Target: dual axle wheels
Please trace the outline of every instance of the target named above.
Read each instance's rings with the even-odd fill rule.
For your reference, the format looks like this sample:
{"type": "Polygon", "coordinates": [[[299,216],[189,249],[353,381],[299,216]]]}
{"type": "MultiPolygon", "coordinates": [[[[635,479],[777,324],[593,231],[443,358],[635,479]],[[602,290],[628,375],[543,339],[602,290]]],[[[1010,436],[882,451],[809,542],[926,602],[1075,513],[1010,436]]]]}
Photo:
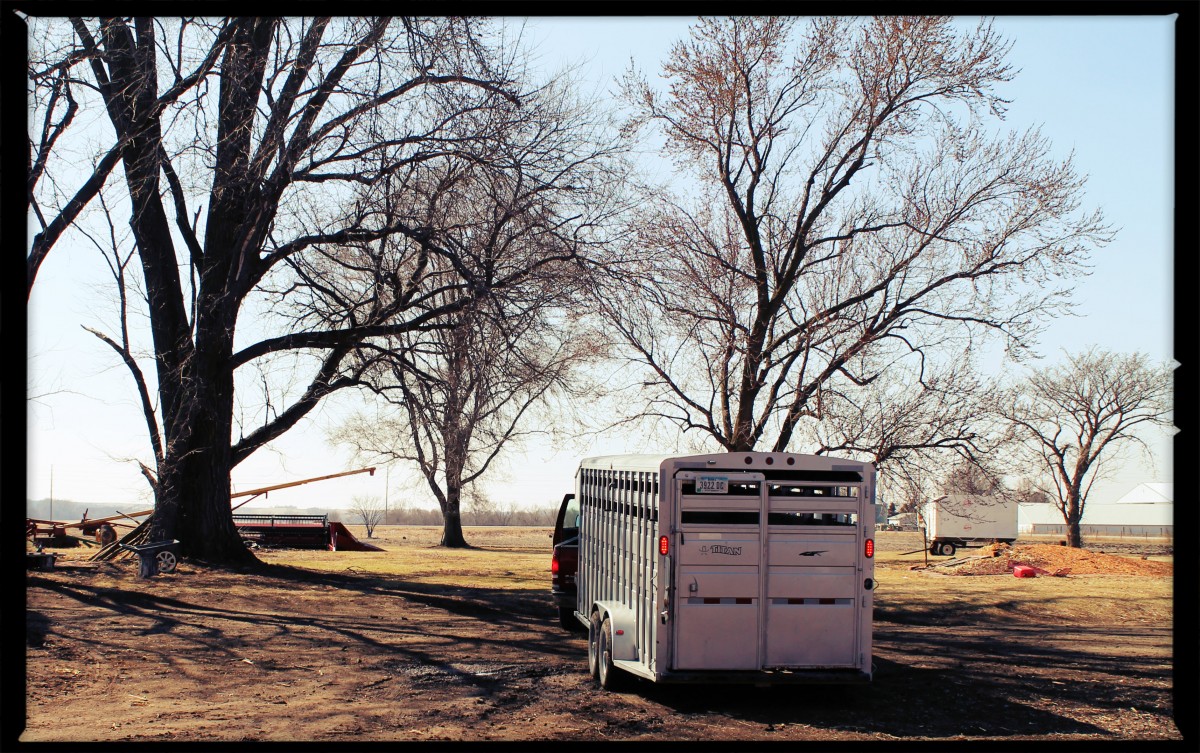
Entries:
{"type": "Polygon", "coordinates": [[[618,692],[627,687],[628,676],[613,664],[612,653],[612,620],[606,617],[601,621],[599,613],[593,613],[590,620],[588,642],[588,654],[589,672],[602,689],[618,692]]]}

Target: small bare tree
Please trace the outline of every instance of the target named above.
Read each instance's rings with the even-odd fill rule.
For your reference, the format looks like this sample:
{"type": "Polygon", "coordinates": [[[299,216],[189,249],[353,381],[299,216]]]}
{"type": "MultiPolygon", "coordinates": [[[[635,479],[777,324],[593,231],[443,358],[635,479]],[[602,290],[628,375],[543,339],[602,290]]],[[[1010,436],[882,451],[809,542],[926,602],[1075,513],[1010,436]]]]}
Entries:
{"type": "Polygon", "coordinates": [[[1146,354],[1119,354],[1093,347],[1081,353],[1067,355],[1065,363],[1031,371],[1026,381],[1006,393],[998,404],[997,413],[1009,424],[1013,438],[1023,443],[1026,460],[1035,464],[1041,471],[1039,487],[1062,513],[1067,529],[1069,547],[1081,547],[1080,524],[1093,483],[1111,470],[1123,447],[1136,446],[1149,450],[1138,431],[1147,426],[1169,427],[1174,383],[1169,366],[1152,364],[1146,354]]]}
{"type": "Polygon", "coordinates": [[[943,487],[947,494],[956,494],[988,496],[1001,490],[1001,482],[994,472],[976,463],[963,462],[953,466],[947,474],[943,482],[943,487]]]}
{"type": "Polygon", "coordinates": [[[352,501],[350,512],[365,528],[367,538],[372,538],[376,527],[382,523],[384,518],[384,510],[378,497],[355,496],[352,501]]]}
{"type": "Polygon", "coordinates": [[[388,408],[378,417],[355,416],[333,435],[336,440],[353,446],[360,453],[415,463],[443,512],[444,528],[441,546],[467,547],[462,530],[463,498],[474,498],[474,513],[492,513],[495,508],[481,491],[468,489],[485,475],[502,450],[530,433],[544,430],[530,427],[530,418],[548,394],[569,389],[576,367],[587,359],[587,346],[563,337],[571,330],[554,326],[542,312],[511,312],[505,317],[470,312],[453,329],[437,330],[406,343],[381,360],[370,381],[388,408]]]}

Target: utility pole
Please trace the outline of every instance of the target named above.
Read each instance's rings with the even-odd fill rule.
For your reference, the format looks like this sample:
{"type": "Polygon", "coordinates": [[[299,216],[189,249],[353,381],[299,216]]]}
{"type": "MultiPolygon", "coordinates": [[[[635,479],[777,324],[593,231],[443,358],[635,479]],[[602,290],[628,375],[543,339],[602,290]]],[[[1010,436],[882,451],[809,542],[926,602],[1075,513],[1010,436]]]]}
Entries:
{"type": "Polygon", "coordinates": [[[390,463],[385,470],[385,513],[383,521],[386,526],[388,519],[388,497],[390,485],[390,463]]]}

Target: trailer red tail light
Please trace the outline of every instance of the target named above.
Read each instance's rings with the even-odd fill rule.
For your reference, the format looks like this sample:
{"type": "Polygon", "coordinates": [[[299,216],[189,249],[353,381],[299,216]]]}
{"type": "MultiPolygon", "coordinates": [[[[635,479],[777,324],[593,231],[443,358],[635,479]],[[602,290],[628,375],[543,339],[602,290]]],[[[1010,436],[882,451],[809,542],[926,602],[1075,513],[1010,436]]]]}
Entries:
{"type": "Polygon", "coordinates": [[[873,539],[866,539],[865,544],[865,558],[872,558],[874,553],[874,549],[875,547],[873,539]]]}
{"type": "Polygon", "coordinates": [[[669,551],[669,542],[668,537],[664,535],[659,538],[659,546],[658,546],[660,555],[668,555],[669,551]]]}

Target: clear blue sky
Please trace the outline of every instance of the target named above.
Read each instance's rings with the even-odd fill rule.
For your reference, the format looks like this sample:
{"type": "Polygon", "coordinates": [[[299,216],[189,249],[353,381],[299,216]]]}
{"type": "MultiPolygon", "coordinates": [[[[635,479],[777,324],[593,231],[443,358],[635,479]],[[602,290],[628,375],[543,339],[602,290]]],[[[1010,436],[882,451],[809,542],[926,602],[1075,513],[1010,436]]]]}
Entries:
{"type": "MultiPolygon", "coordinates": [[[[1095,254],[1093,274],[1076,286],[1080,317],[1056,320],[1042,339],[1041,354],[1056,361],[1063,347],[1074,350],[1092,343],[1118,351],[1142,351],[1161,361],[1171,359],[1173,328],[1173,20],[1169,17],[997,17],[996,28],[1015,42],[1010,60],[1022,73],[1001,92],[1012,101],[1007,120],[1012,129],[1039,124],[1062,157],[1073,151],[1079,168],[1089,176],[1087,201],[1104,209],[1108,221],[1120,229],[1115,242],[1095,254]]],[[[29,403],[27,496],[38,499],[52,495],[58,499],[151,506],[145,483],[129,458],[149,458],[144,426],[127,373],[105,346],[80,328],[85,325],[111,330],[112,316],[96,251],[82,241],[58,245],[41,270],[29,307],[29,394],[45,396],[29,403]]],[[[532,18],[525,34],[548,70],[577,62],[602,97],[632,58],[652,76],[673,42],[684,35],[690,18],[573,18],[532,18]]],[[[337,420],[337,403],[331,403],[289,434],[234,470],[234,488],[243,490],[356,468],[344,451],[324,444],[324,428],[337,420]]],[[[494,500],[541,505],[558,498],[571,484],[579,449],[534,448],[510,459],[488,485],[494,500]],[[523,469],[520,484],[513,469],[523,469]]],[[[389,474],[362,475],[275,492],[266,502],[275,505],[346,505],[353,496],[410,496],[431,507],[417,486],[401,487],[402,472],[397,468],[389,474]]],[[[1157,451],[1157,468],[1146,468],[1134,457],[1114,479],[1096,490],[1093,502],[1110,501],[1142,481],[1171,481],[1170,446],[1164,435],[1147,436],[1157,451]]],[[[616,441],[586,454],[628,449],[616,441]]]]}

